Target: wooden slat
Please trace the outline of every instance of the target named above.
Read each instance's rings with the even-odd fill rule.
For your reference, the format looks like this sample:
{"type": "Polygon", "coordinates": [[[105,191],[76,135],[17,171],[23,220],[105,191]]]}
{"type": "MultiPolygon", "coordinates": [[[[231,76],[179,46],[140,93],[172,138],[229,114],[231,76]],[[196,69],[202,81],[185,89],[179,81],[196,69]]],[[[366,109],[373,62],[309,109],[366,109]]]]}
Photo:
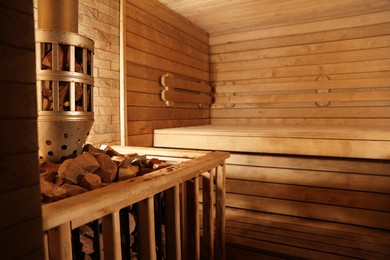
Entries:
{"type": "Polygon", "coordinates": [[[228,234],[226,236],[227,241],[234,244],[244,244],[250,248],[262,248],[267,251],[274,252],[278,252],[284,259],[290,257],[295,257],[299,258],[303,256],[312,259],[341,259],[346,260],[351,258],[345,257],[339,255],[331,254],[319,251],[314,251],[306,249],[299,247],[290,246],[282,244],[278,244],[260,240],[246,238],[241,236],[237,236],[228,234]]]}
{"type": "Polygon", "coordinates": [[[186,240],[186,255],[183,256],[183,258],[188,259],[200,259],[200,235],[199,205],[199,182],[198,178],[195,178],[186,182],[186,195],[185,199],[186,203],[186,226],[187,224],[186,232],[186,236],[184,240],[186,240]]]}
{"type": "Polygon", "coordinates": [[[388,127],[390,122],[387,118],[363,118],[359,119],[353,118],[334,118],[336,119],[328,118],[280,118],[274,117],[276,118],[216,118],[210,120],[210,124],[240,124],[245,125],[249,124],[266,125],[293,125],[297,126],[302,125],[321,126],[325,125],[330,126],[343,126],[347,125],[352,126],[364,126],[371,125],[388,127]]]}
{"type": "MultiPolygon", "coordinates": [[[[119,210],[122,208],[135,203],[141,200],[148,198],[150,194],[156,194],[172,187],[186,180],[191,179],[199,175],[199,172],[206,172],[214,165],[219,163],[229,157],[229,153],[220,152],[216,152],[212,154],[201,156],[189,161],[186,161],[177,165],[141,176],[129,182],[113,183],[103,188],[85,193],[46,205],[42,205],[42,226],[44,231],[65,223],[70,219],[76,220],[90,214],[91,219],[84,218],[85,224],[107,214],[107,210],[119,210]],[[93,199],[99,194],[100,200],[93,199]]],[[[131,149],[125,147],[120,150],[125,153],[130,153],[131,149]]],[[[187,151],[182,155],[191,154],[198,154],[195,152],[187,151]]]]}
{"type": "Polygon", "coordinates": [[[368,3],[363,0],[357,0],[353,1],[345,0],[333,2],[318,0],[314,3],[306,0],[275,1],[269,0],[257,1],[239,0],[232,2],[228,2],[220,0],[198,1],[185,0],[181,1],[163,0],[159,0],[173,10],[183,15],[193,22],[199,25],[210,33],[220,35],[225,35],[230,33],[246,31],[254,28],[259,29],[266,29],[272,27],[281,27],[279,26],[332,19],[376,12],[388,9],[387,3],[383,0],[375,0],[368,3]]]}
{"type": "Polygon", "coordinates": [[[314,75],[321,76],[319,75],[353,73],[381,71],[387,71],[390,66],[390,62],[387,60],[375,60],[377,61],[372,61],[352,62],[344,64],[326,64],[318,66],[312,65],[292,67],[281,68],[259,69],[251,69],[243,71],[224,72],[214,73],[211,75],[211,79],[215,81],[234,80],[245,78],[246,79],[271,78],[278,77],[305,76],[314,75]]]}
{"type": "MultiPolygon", "coordinates": [[[[205,53],[208,53],[208,49],[207,42],[203,42],[208,36],[199,30],[196,32],[194,31],[195,27],[187,26],[187,30],[192,30],[196,37],[203,37],[203,41],[200,41],[181,29],[176,28],[169,23],[169,17],[166,21],[162,20],[158,17],[158,13],[162,11],[160,7],[154,8],[156,2],[152,1],[142,1],[136,0],[127,5],[127,15],[133,19],[134,19],[167,35],[178,40],[186,42],[191,46],[195,48],[200,50],[205,53]]],[[[181,26],[181,24],[186,24],[186,22],[181,19],[176,22],[178,22],[177,26],[181,26]]]]}
{"type": "Polygon", "coordinates": [[[343,40],[348,39],[356,39],[368,37],[372,37],[386,35],[390,27],[390,23],[384,23],[382,24],[376,24],[368,26],[357,27],[353,27],[342,29],[325,31],[312,33],[292,35],[288,36],[280,37],[267,38],[256,40],[247,41],[216,45],[210,46],[210,53],[214,54],[252,50],[257,50],[259,49],[298,45],[326,42],[343,40]]]}
{"type": "Polygon", "coordinates": [[[131,47],[127,46],[126,51],[128,57],[127,61],[136,63],[157,69],[164,70],[166,71],[200,79],[201,80],[208,80],[209,76],[208,72],[180,64],[174,61],[162,58],[158,56],[150,54],[146,52],[135,49],[131,47]]]}
{"type": "Polygon", "coordinates": [[[254,30],[243,32],[233,33],[226,35],[210,35],[210,45],[224,44],[224,43],[250,40],[273,37],[315,32],[355,27],[364,26],[389,22],[390,11],[383,11],[385,12],[374,13],[342,18],[307,23],[290,25],[265,29],[254,30]]]}
{"type": "Polygon", "coordinates": [[[263,83],[243,85],[234,85],[218,86],[216,93],[225,93],[248,92],[255,92],[278,91],[287,91],[327,89],[353,89],[375,87],[390,87],[390,77],[385,77],[383,78],[379,78],[371,79],[373,78],[361,79],[342,79],[323,81],[282,82],[268,83],[263,83]]]}
{"type": "Polygon", "coordinates": [[[72,252],[71,229],[70,223],[68,222],[66,223],[61,225],[48,231],[49,239],[49,251],[50,259],[54,259],[69,260],[73,259],[72,252]]]}
{"type": "Polygon", "coordinates": [[[211,104],[211,97],[207,95],[200,94],[194,93],[187,93],[169,90],[162,92],[162,98],[164,101],[175,102],[195,103],[196,104],[211,104]]]}
{"type": "Polygon", "coordinates": [[[203,238],[205,249],[205,253],[206,259],[214,259],[214,212],[213,210],[214,206],[214,198],[213,194],[214,188],[214,182],[215,170],[204,173],[202,176],[202,182],[203,198],[202,202],[203,208],[203,238]]]}
{"type": "Polygon", "coordinates": [[[227,220],[242,222],[259,225],[266,227],[277,228],[288,231],[293,231],[316,235],[325,239],[343,239],[364,244],[368,247],[376,245],[389,248],[390,243],[389,232],[382,230],[367,228],[359,226],[349,225],[340,223],[312,220],[314,219],[309,219],[259,212],[245,210],[226,207],[227,220]]]}
{"type": "Polygon", "coordinates": [[[359,225],[383,229],[390,230],[390,224],[384,221],[390,217],[390,213],[380,212],[375,212],[368,210],[348,208],[324,205],[297,202],[251,196],[231,194],[227,194],[227,206],[229,206],[237,208],[261,211],[287,215],[297,216],[322,220],[359,225]],[[332,214],[327,214],[327,212],[332,212],[332,214]],[[304,211],[300,210],[304,207],[304,211]],[[354,217],[359,215],[359,218],[354,217]]]}
{"type": "Polygon", "coordinates": [[[264,234],[255,232],[257,231],[246,229],[248,230],[238,229],[240,228],[229,227],[227,231],[229,235],[235,235],[246,238],[265,241],[277,244],[282,244],[297,247],[303,248],[309,250],[324,252],[331,254],[335,254],[347,257],[355,258],[362,257],[363,259],[374,258],[378,259],[385,258],[387,254],[381,254],[374,252],[370,252],[362,250],[356,249],[352,249],[345,247],[341,245],[332,245],[325,243],[321,242],[317,242],[299,239],[295,237],[287,237],[270,234],[264,234]]]}
{"type": "Polygon", "coordinates": [[[208,71],[209,67],[209,62],[202,61],[195,57],[188,55],[182,53],[168,47],[172,46],[166,46],[162,45],[160,41],[158,42],[150,41],[152,40],[137,35],[129,31],[128,30],[126,34],[126,38],[128,45],[136,49],[141,50],[154,55],[159,56],[166,59],[174,61],[185,66],[193,67],[201,70],[208,71]]]}
{"type": "Polygon", "coordinates": [[[146,25],[139,21],[135,20],[131,17],[127,16],[126,19],[126,25],[127,31],[135,34],[163,45],[167,47],[171,48],[187,56],[191,56],[203,62],[208,62],[208,54],[200,50],[188,45],[183,44],[183,43],[180,39],[176,39],[162,32],[155,28],[146,25]]]}
{"type": "Polygon", "coordinates": [[[233,165],[242,166],[251,166],[269,168],[275,168],[291,170],[295,169],[298,170],[310,170],[323,171],[336,172],[353,173],[368,174],[390,176],[390,169],[388,161],[374,160],[352,159],[345,158],[341,159],[333,158],[293,156],[278,156],[263,154],[251,155],[253,154],[234,154],[234,152],[226,162],[233,167],[233,165]]]}
{"type": "Polygon", "coordinates": [[[226,198],[225,190],[226,184],[226,168],[224,163],[223,165],[216,167],[216,207],[216,236],[215,251],[215,255],[217,259],[225,259],[225,251],[226,247],[225,243],[226,239],[225,232],[225,204],[227,203],[226,198]]]}
{"type": "Polygon", "coordinates": [[[327,108],[308,108],[304,110],[297,108],[281,109],[279,108],[271,109],[213,109],[211,112],[211,118],[256,118],[260,115],[264,118],[275,118],[283,116],[283,118],[298,118],[302,119],[311,118],[329,118],[333,119],[338,118],[368,118],[372,117],[381,118],[387,118],[389,114],[390,110],[388,107],[371,107],[367,108],[363,107],[343,108],[334,108],[331,107],[327,108]]]}
{"type": "MultiPolygon", "coordinates": [[[[209,109],[199,109],[198,103],[203,103],[206,98],[208,103],[210,98],[199,97],[195,102],[193,96],[187,93],[178,93],[179,97],[175,97],[175,109],[169,110],[162,108],[165,104],[158,95],[163,90],[159,84],[161,76],[168,72],[177,74],[179,78],[185,78],[191,81],[209,81],[209,73],[208,36],[205,32],[168,9],[154,0],[140,1],[126,1],[126,68],[127,90],[127,145],[152,146],[152,129],[148,129],[147,133],[140,134],[139,129],[133,127],[131,122],[135,121],[170,120],[170,125],[175,120],[174,126],[188,125],[188,119],[206,120],[210,117],[209,109]]],[[[196,91],[202,91],[203,87],[196,91]]],[[[149,124],[152,128],[154,124],[149,124]]]]}
{"type": "Polygon", "coordinates": [[[260,182],[237,180],[228,179],[226,192],[245,195],[257,196],[306,202],[340,206],[383,211],[390,212],[390,194],[383,194],[353,191],[349,190],[342,190],[326,188],[308,187],[302,186],[260,182]]]}
{"type": "Polygon", "coordinates": [[[376,245],[371,243],[354,241],[352,236],[348,239],[337,237],[336,233],[332,236],[326,236],[320,233],[309,233],[305,227],[301,226],[302,230],[294,231],[284,228],[286,225],[276,226],[281,223],[274,222],[275,226],[267,226],[262,220],[258,220],[258,224],[250,220],[248,222],[244,221],[240,222],[235,220],[230,222],[228,219],[227,223],[228,229],[231,228],[232,233],[236,233],[239,229],[250,230],[250,234],[244,236],[262,240],[293,245],[300,246],[312,249],[322,250],[327,252],[340,253],[353,257],[357,257],[361,256],[365,258],[369,258],[374,256],[379,257],[379,256],[383,257],[390,254],[389,248],[381,245],[376,245]]]}
{"type": "Polygon", "coordinates": [[[156,245],[155,238],[154,215],[154,204],[153,197],[150,197],[138,203],[139,215],[143,217],[138,218],[138,223],[140,235],[140,253],[143,259],[149,259],[153,260],[156,259],[156,245]]]}
{"type": "Polygon", "coordinates": [[[209,123],[209,119],[190,119],[176,120],[172,119],[174,120],[165,120],[143,121],[132,121],[127,124],[129,124],[128,128],[131,129],[128,134],[153,134],[154,129],[169,128],[176,127],[180,125],[183,126],[203,125],[209,123]]]}
{"type": "Polygon", "coordinates": [[[168,24],[174,27],[183,32],[187,32],[187,34],[199,41],[203,43],[207,44],[208,40],[207,33],[198,27],[197,27],[190,23],[184,18],[171,10],[162,5],[157,1],[148,1],[136,0],[132,2],[132,3],[141,9],[148,11],[153,10],[153,16],[163,20],[168,24]]]}
{"type": "Polygon", "coordinates": [[[210,58],[211,63],[217,63],[212,67],[217,71],[237,70],[241,65],[243,70],[251,67],[260,68],[264,67],[263,63],[269,63],[269,67],[280,67],[283,62],[289,64],[297,66],[304,64],[323,64],[339,62],[343,60],[348,61],[356,61],[360,59],[380,59],[380,53],[387,55],[381,52],[389,48],[390,35],[381,36],[358,39],[352,39],[330,42],[311,44],[307,44],[304,48],[300,45],[266,49],[248,50],[239,52],[211,55],[210,58]],[[238,61],[247,61],[240,63],[238,61]],[[295,56],[301,55],[300,58],[295,56]],[[279,59],[284,57],[285,60],[279,59]]]}
{"type": "Polygon", "coordinates": [[[181,226],[180,217],[180,187],[181,186],[177,185],[172,188],[166,191],[165,196],[166,194],[166,200],[167,222],[165,231],[166,233],[166,246],[167,258],[181,260],[181,235],[180,224],[181,226]]]}
{"type": "Polygon", "coordinates": [[[128,118],[129,116],[128,121],[156,120],[169,119],[173,120],[178,119],[187,119],[192,118],[203,119],[201,118],[207,119],[209,115],[208,109],[192,109],[170,108],[159,108],[137,107],[127,107],[128,118]]]}
{"type": "Polygon", "coordinates": [[[358,91],[360,92],[353,91],[333,93],[304,93],[282,94],[257,94],[237,96],[220,96],[216,97],[215,102],[218,104],[225,104],[223,103],[233,104],[240,103],[238,104],[247,103],[251,104],[256,103],[267,103],[290,102],[308,102],[310,101],[319,102],[323,101],[328,102],[338,101],[336,102],[367,101],[381,101],[390,99],[390,91],[376,91],[370,90],[368,91],[358,91]]]}
{"type": "Polygon", "coordinates": [[[175,77],[174,75],[170,74],[166,74],[161,78],[161,82],[163,86],[174,88],[187,90],[201,92],[209,94],[211,93],[211,87],[203,81],[196,81],[175,77]]]}
{"type": "Polygon", "coordinates": [[[347,174],[340,172],[312,171],[301,169],[302,170],[275,168],[247,167],[229,165],[229,169],[228,177],[234,179],[253,181],[268,182],[310,186],[327,188],[331,188],[370,192],[385,193],[390,194],[390,189],[388,185],[390,180],[390,176],[375,176],[360,174],[347,174]],[[315,178],[312,177],[314,174],[315,178]]]}
{"type": "Polygon", "coordinates": [[[121,241],[120,226],[119,211],[110,214],[102,218],[103,237],[104,249],[104,257],[107,259],[118,259],[118,260],[122,258],[121,251],[121,241]]]}

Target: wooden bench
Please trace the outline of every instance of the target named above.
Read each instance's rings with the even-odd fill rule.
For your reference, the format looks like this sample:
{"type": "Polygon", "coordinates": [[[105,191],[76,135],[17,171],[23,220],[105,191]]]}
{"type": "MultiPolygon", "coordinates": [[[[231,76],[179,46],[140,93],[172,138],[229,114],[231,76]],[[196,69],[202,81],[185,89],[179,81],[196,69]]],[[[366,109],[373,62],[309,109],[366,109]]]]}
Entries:
{"type": "Polygon", "coordinates": [[[227,194],[226,201],[227,211],[226,238],[228,242],[228,259],[257,259],[261,257],[275,258],[344,259],[352,258],[365,259],[390,259],[390,132],[388,128],[362,127],[276,126],[205,125],[201,126],[155,130],[154,146],[161,147],[231,151],[232,155],[227,161],[227,194]]]}

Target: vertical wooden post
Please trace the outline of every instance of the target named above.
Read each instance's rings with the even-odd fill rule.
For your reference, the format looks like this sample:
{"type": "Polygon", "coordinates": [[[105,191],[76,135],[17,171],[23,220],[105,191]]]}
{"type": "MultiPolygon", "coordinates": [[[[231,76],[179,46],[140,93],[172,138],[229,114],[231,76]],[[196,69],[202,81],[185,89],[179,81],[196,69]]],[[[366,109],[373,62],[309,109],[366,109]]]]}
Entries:
{"type": "Polygon", "coordinates": [[[139,211],[139,220],[138,220],[140,236],[140,251],[142,260],[156,260],[156,244],[155,239],[154,216],[154,202],[153,197],[150,197],[138,203],[139,211]]]}
{"type": "Polygon", "coordinates": [[[186,259],[200,259],[200,238],[199,203],[199,178],[195,177],[194,179],[186,182],[187,186],[187,233],[188,249],[188,253],[186,259]]]}
{"type": "Polygon", "coordinates": [[[204,173],[202,178],[203,190],[203,238],[205,251],[205,255],[206,259],[214,259],[214,210],[213,212],[214,206],[214,199],[213,201],[214,195],[214,174],[215,170],[214,169],[209,172],[204,173]]]}
{"type": "Polygon", "coordinates": [[[104,258],[107,259],[121,259],[121,248],[120,229],[120,225],[119,210],[113,213],[103,217],[102,220],[103,236],[104,258]]]}
{"type": "Polygon", "coordinates": [[[165,196],[166,194],[166,202],[167,220],[165,232],[166,236],[167,259],[177,260],[181,260],[181,249],[180,216],[180,188],[179,184],[166,191],[165,196]]]}
{"type": "Polygon", "coordinates": [[[181,230],[181,235],[182,255],[182,259],[187,259],[188,253],[188,238],[187,240],[188,234],[187,236],[188,230],[187,230],[188,225],[187,214],[188,214],[187,207],[188,209],[187,200],[187,187],[186,182],[182,182],[184,183],[181,183],[181,230]]]}
{"type": "Polygon", "coordinates": [[[44,259],[46,260],[50,260],[49,253],[49,247],[48,236],[47,232],[44,232],[43,238],[44,254],[44,259]]]}
{"type": "Polygon", "coordinates": [[[70,222],[68,222],[64,224],[55,228],[51,229],[48,232],[49,248],[49,258],[52,260],[72,260],[73,256],[72,255],[72,250],[71,229],[70,222]]]}
{"type": "Polygon", "coordinates": [[[225,163],[221,164],[223,165],[217,167],[216,178],[216,246],[215,250],[217,259],[225,259],[225,201],[226,193],[225,195],[226,181],[226,170],[225,163]]]}

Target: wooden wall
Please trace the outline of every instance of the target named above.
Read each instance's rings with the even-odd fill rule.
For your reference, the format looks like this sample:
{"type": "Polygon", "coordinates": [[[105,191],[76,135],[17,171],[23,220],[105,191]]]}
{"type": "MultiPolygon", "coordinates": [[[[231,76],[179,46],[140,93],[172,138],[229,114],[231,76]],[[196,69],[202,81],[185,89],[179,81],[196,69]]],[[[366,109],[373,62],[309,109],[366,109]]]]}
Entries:
{"type": "Polygon", "coordinates": [[[215,87],[216,95],[215,103],[211,110],[211,122],[216,124],[225,123],[316,125],[389,125],[390,105],[390,6],[370,12],[370,4],[367,4],[366,12],[349,16],[347,8],[342,16],[324,20],[315,20],[303,23],[286,25],[232,33],[210,35],[210,45],[211,79],[215,87]]]}
{"type": "Polygon", "coordinates": [[[35,74],[35,51],[34,36],[33,3],[28,0],[21,1],[3,1],[0,5],[0,26],[1,30],[0,47],[1,58],[0,71],[0,88],[1,92],[0,99],[0,141],[2,148],[0,152],[0,232],[0,259],[43,259],[41,212],[38,171],[37,120],[35,74]]]}
{"type": "Polygon", "coordinates": [[[169,72],[176,76],[196,80],[209,81],[209,56],[208,35],[203,31],[157,2],[153,0],[128,0],[126,4],[125,35],[126,49],[125,53],[126,67],[125,85],[127,89],[127,145],[152,146],[153,133],[154,129],[175,127],[205,124],[209,123],[209,108],[200,109],[195,106],[180,104],[168,108],[161,100],[160,95],[162,88],[160,84],[160,77],[169,72]]]}

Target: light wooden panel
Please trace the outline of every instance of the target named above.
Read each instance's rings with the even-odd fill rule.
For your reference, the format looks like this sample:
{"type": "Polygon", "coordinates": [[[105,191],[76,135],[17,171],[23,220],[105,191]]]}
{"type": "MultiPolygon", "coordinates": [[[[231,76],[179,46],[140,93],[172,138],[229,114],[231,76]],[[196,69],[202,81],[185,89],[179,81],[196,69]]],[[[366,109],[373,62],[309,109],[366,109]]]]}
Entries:
{"type": "MultiPolygon", "coordinates": [[[[211,123],[220,124],[234,123],[288,125],[371,125],[386,126],[390,125],[389,115],[382,112],[388,110],[390,103],[390,51],[390,18],[388,9],[376,12],[356,14],[346,17],[336,16],[331,19],[326,19],[304,23],[296,23],[285,26],[276,26],[260,30],[251,30],[210,36],[211,50],[211,78],[215,87],[215,102],[212,107],[211,116],[211,123]]],[[[379,4],[378,0],[371,3],[379,4]]]]}
{"type": "Polygon", "coordinates": [[[209,81],[209,57],[208,34],[171,10],[154,0],[141,1],[137,0],[126,2],[126,17],[124,22],[126,30],[124,34],[126,45],[126,68],[127,104],[127,145],[152,146],[152,134],[154,129],[172,127],[193,125],[209,123],[209,108],[200,108],[195,104],[182,104],[178,102],[174,108],[168,108],[161,99],[160,93],[163,89],[160,83],[160,78],[167,73],[174,73],[175,77],[198,81],[209,81]]]}
{"type": "Polygon", "coordinates": [[[35,49],[34,34],[33,1],[6,1],[0,5],[0,20],[2,35],[0,42],[0,53],[2,60],[0,67],[0,90],[2,94],[0,98],[0,141],[5,148],[0,152],[1,183],[0,188],[0,209],[1,213],[0,236],[0,250],[2,259],[43,259],[43,254],[41,207],[39,185],[37,142],[35,67],[35,49]]]}
{"type": "Polygon", "coordinates": [[[305,0],[293,0],[283,1],[265,0],[261,1],[245,0],[223,1],[225,0],[200,0],[196,1],[190,0],[158,0],[171,9],[179,13],[208,32],[214,35],[230,34],[235,32],[248,31],[248,29],[258,28],[260,29],[283,26],[330,19],[381,11],[390,9],[389,3],[384,0],[345,0],[335,1],[319,0],[315,1],[305,0]]]}

